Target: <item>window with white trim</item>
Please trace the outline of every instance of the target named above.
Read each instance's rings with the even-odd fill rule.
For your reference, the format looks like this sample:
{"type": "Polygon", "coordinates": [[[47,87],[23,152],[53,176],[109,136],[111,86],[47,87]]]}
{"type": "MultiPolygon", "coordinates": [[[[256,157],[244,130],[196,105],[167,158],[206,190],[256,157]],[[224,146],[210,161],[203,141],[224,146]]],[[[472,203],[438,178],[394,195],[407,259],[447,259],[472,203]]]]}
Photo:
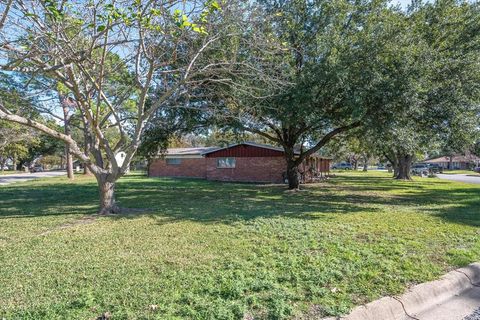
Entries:
{"type": "Polygon", "coordinates": [[[235,168],[236,162],[236,158],[232,157],[223,157],[221,158],[217,158],[217,168],[235,168]]]}
{"type": "Polygon", "coordinates": [[[167,158],[166,160],[166,164],[169,165],[180,165],[181,163],[181,159],[179,158],[167,158]]]}

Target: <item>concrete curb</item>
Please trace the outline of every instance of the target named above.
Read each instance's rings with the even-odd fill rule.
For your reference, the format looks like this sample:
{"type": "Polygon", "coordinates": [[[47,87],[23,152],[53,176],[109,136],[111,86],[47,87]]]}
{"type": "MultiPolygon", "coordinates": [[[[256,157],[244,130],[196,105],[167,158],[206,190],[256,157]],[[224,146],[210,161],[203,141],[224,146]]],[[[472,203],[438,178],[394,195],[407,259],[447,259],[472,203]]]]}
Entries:
{"type": "Polygon", "coordinates": [[[480,283],[480,263],[473,263],[466,267],[454,270],[441,277],[440,279],[415,286],[399,297],[385,297],[362,306],[356,307],[348,316],[336,318],[337,317],[324,318],[323,320],[405,320],[416,319],[415,315],[446,301],[462,293],[475,287],[475,284],[480,283]]]}

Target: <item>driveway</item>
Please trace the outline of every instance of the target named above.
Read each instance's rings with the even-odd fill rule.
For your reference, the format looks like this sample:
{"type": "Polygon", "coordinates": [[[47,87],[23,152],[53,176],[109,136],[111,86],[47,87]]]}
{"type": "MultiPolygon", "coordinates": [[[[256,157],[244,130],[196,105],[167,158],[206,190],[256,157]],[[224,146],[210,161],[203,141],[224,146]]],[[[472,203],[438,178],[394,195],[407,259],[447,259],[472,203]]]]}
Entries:
{"type": "Polygon", "coordinates": [[[0,175],[0,186],[18,182],[23,182],[40,178],[44,178],[61,176],[66,175],[66,171],[50,171],[52,172],[48,172],[26,173],[22,173],[12,174],[0,175]]]}
{"type": "Polygon", "coordinates": [[[472,174],[437,174],[436,176],[441,179],[451,180],[454,181],[468,183],[476,184],[480,184],[480,174],[479,174],[472,172],[472,174]]]}

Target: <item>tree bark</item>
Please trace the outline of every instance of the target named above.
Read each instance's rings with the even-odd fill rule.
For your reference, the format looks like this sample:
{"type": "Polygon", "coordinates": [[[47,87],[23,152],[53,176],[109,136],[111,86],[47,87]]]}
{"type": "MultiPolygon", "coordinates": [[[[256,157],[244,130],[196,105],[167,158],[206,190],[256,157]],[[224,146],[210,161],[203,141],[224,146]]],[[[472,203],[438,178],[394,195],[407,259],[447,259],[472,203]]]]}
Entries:
{"type": "Polygon", "coordinates": [[[84,165],[84,170],[83,174],[86,175],[92,175],[91,171],[87,165],[85,163],[84,165]]]}
{"type": "Polygon", "coordinates": [[[99,206],[99,214],[104,215],[111,214],[115,214],[120,212],[120,208],[116,205],[115,198],[115,193],[116,179],[112,179],[109,175],[99,174],[96,177],[98,183],[100,199],[99,206]]]}
{"type": "Polygon", "coordinates": [[[4,172],[4,166],[5,168],[7,158],[0,157],[1,161],[0,162],[0,167],[1,167],[0,169],[3,174],[4,172]]]}
{"type": "Polygon", "coordinates": [[[299,189],[300,185],[299,172],[299,161],[301,160],[295,158],[295,141],[288,141],[284,147],[285,153],[285,157],[287,168],[286,174],[288,182],[288,190],[294,190],[299,189]]]}
{"type": "Polygon", "coordinates": [[[369,158],[370,158],[368,154],[365,154],[364,157],[364,162],[363,171],[366,172],[368,171],[368,166],[369,158]]]}
{"type": "Polygon", "coordinates": [[[396,179],[401,180],[412,180],[410,172],[411,166],[413,160],[413,156],[411,155],[399,155],[398,158],[398,165],[396,179]]]}
{"type": "Polygon", "coordinates": [[[67,175],[68,179],[73,180],[74,180],[73,162],[73,158],[70,152],[70,149],[68,145],[65,145],[65,151],[66,163],[67,175]]]}
{"type": "Polygon", "coordinates": [[[453,170],[453,155],[450,155],[449,159],[449,163],[448,164],[449,170],[453,170]]]}
{"type": "MultiPolygon", "coordinates": [[[[64,121],[64,131],[65,135],[71,138],[71,134],[70,123],[71,116],[69,114],[68,97],[61,95],[60,94],[59,98],[61,106],[63,111],[64,121]]],[[[67,175],[68,179],[72,180],[74,179],[73,162],[73,158],[71,153],[70,152],[70,148],[69,144],[65,142],[65,153],[66,165],[67,175]]]]}
{"type": "Polygon", "coordinates": [[[358,161],[356,157],[352,157],[354,158],[351,158],[351,162],[353,162],[354,166],[354,170],[357,171],[358,169],[358,161]]]}
{"type": "MultiPolygon", "coordinates": [[[[88,122],[85,117],[83,117],[84,129],[83,127],[84,139],[84,150],[85,154],[90,154],[91,141],[90,136],[87,129],[88,127],[88,122]]],[[[83,163],[84,169],[83,175],[91,175],[92,173],[89,167],[86,163],[83,163]]]]}
{"type": "Polygon", "coordinates": [[[384,153],[385,158],[390,162],[392,170],[389,169],[389,173],[391,173],[392,171],[393,170],[393,178],[396,178],[399,172],[398,167],[398,161],[397,157],[393,151],[391,150],[389,151],[384,153]]]}
{"type": "Polygon", "coordinates": [[[299,189],[300,184],[298,167],[295,163],[291,161],[287,161],[287,176],[289,188],[291,190],[299,189]]]}
{"type": "Polygon", "coordinates": [[[12,159],[13,171],[16,171],[17,169],[17,157],[16,153],[14,153],[12,159]]]}
{"type": "Polygon", "coordinates": [[[399,172],[398,165],[392,165],[393,169],[393,177],[396,178],[399,172]]]}

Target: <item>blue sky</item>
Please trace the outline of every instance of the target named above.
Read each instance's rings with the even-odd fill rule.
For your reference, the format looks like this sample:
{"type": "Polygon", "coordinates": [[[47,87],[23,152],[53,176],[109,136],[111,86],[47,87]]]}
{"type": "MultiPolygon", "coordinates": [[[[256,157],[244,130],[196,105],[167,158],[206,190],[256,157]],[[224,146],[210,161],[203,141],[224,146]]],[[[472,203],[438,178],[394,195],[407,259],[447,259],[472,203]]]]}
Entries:
{"type": "Polygon", "coordinates": [[[391,2],[396,4],[399,3],[403,6],[402,7],[406,8],[408,4],[409,5],[411,1],[412,0],[394,0],[391,2]]]}
{"type": "MultiPolygon", "coordinates": [[[[394,4],[399,4],[404,8],[406,8],[411,2],[411,0],[392,0],[390,1],[394,4]]],[[[426,0],[423,2],[431,2],[430,0],[426,0]]]]}
{"type": "Polygon", "coordinates": [[[406,8],[407,5],[411,3],[411,0],[394,0],[391,2],[397,4],[397,3],[401,4],[403,8],[406,8]]]}

